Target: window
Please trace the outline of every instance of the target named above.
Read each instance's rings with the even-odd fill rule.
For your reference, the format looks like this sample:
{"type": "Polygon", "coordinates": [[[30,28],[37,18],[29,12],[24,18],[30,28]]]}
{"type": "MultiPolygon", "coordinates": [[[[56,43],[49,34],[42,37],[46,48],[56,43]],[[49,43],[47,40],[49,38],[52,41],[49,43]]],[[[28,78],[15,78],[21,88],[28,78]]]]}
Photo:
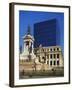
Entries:
{"type": "Polygon", "coordinates": [[[52,51],[52,48],[49,50],[52,51]]]}
{"type": "Polygon", "coordinates": [[[52,54],[51,53],[50,58],[52,58],[52,54]]]}
{"type": "Polygon", "coordinates": [[[26,46],[30,44],[29,43],[27,40],[26,45],[26,46]]]}
{"type": "Polygon", "coordinates": [[[42,59],[45,59],[45,57],[42,57],[42,59]]]}
{"type": "Polygon", "coordinates": [[[50,65],[52,66],[52,61],[50,61],[50,65]]]}
{"type": "Polygon", "coordinates": [[[59,58],[59,54],[57,54],[57,58],[59,58]]]}
{"type": "Polygon", "coordinates": [[[57,51],[59,51],[59,48],[57,48],[57,51]]]}
{"type": "Polygon", "coordinates": [[[54,50],[55,52],[55,47],[54,50]]]}
{"type": "Polygon", "coordinates": [[[56,58],[56,54],[54,54],[54,58],[56,58]]]}
{"type": "Polygon", "coordinates": [[[54,61],[54,65],[56,65],[56,61],[54,61]]]}
{"type": "Polygon", "coordinates": [[[45,64],[46,59],[47,58],[43,57],[42,58],[45,64]]]}
{"type": "Polygon", "coordinates": [[[59,65],[59,61],[57,61],[57,65],[59,65]]]}

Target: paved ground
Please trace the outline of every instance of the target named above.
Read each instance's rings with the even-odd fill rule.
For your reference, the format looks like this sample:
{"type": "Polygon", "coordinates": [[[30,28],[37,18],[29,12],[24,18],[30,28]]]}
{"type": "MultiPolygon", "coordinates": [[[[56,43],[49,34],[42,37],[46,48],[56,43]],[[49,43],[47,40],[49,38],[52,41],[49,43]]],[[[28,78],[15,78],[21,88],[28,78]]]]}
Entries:
{"type": "Polygon", "coordinates": [[[48,77],[60,77],[64,76],[64,70],[48,70],[46,71],[34,71],[24,72],[24,71],[20,73],[20,79],[35,78],[41,78],[45,77],[43,78],[48,77]]]}

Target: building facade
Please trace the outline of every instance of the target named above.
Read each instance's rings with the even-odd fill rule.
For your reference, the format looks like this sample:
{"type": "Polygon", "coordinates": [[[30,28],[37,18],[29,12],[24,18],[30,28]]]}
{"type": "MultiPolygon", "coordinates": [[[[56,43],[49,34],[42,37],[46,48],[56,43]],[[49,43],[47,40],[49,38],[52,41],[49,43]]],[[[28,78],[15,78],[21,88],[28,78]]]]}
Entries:
{"type": "Polygon", "coordinates": [[[57,67],[63,67],[64,65],[63,57],[61,48],[58,46],[42,47],[40,44],[39,48],[35,48],[35,53],[36,57],[38,57],[39,62],[42,63],[46,64],[48,69],[51,69],[57,67]]]}
{"type": "Polygon", "coordinates": [[[60,40],[61,42],[60,37],[60,31],[57,20],[56,19],[52,19],[50,20],[49,20],[37,23],[34,24],[34,38],[35,40],[34,45],[35,49],[37,46],[38,48],[41,43],[43,47],[54,46],[58,45],[59,47],[60,43],[60,40]]]}

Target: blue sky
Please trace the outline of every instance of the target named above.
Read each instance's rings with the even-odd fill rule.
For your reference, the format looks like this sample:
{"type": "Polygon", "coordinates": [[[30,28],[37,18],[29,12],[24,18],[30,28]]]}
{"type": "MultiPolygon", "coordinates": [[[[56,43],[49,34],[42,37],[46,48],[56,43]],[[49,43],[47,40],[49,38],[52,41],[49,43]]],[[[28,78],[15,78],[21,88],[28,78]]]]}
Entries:
{"type": "Polygon", "coordinates": [[[23,43],[22,37],[26,34],[28,27],[29,25],[31,28],[31,32],[33,36],[33,32],[34,28],[33,25],[36,23],[41,22],[47,20],[53,19],[57,19],[59,24],[60,34],[61,32],[60,39],[60,44],[63,50],[64,46],[64,14],[63,13],[49,12],[42,12],[38,11],[40,12],[36,11],[26,11],[22,10],[24,11],[19,11],[19,42],[21,47],[23,43]]]}

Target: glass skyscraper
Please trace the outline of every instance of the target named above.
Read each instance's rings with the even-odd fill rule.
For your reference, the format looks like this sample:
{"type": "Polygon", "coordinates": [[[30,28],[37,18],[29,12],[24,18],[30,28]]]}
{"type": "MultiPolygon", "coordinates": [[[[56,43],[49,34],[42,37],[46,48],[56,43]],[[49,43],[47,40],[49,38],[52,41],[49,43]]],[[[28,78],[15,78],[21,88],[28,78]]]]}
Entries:
{"type": "Polygon", "coordinates": [[[39,22],[34,24],[34,38],[35,40],[34,45],[35,49],[37,46],[38,48],[40,44],[43,46],[47,47],[48,46],[53,46],[60,45],[60,32],[59,25],[57,19],[50,19],[52,20],[42,21],[44,22],[39,22]]]}

